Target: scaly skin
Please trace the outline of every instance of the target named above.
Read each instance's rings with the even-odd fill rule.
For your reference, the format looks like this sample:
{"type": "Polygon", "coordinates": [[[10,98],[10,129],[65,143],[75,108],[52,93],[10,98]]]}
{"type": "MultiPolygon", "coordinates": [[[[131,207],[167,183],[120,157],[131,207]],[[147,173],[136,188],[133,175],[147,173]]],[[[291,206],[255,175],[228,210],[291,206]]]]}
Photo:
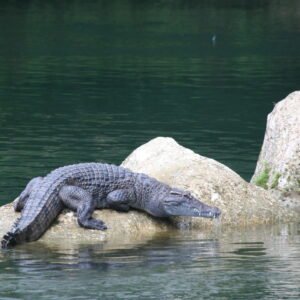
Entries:
{"type": "Polygon", "coordinates": [[[165,217],[177,215],[183,215],[214,218],[219,216],[221,212],[218,208],[208,206],[199,201],[183,190],[172,188],[144,174],[135,173],[125,168],[112,165],[96,163],[82,163],[56,169],[43,178],[39,177],[31,180],[20,196],[15,206],[16,211],[22,211],[22,215],[16,222],[10,231],[2,238],[2,248],[36,240],[47,230],[64,208],[68,208],[77,212],[78,224],[86,228],[103,230],[107,229],[106,225],[100,220],[93,219],[92,215],[95,208],[109,208],[117,210],[126,211],[133,208],[145,211],[156,217],[165,217]]]}

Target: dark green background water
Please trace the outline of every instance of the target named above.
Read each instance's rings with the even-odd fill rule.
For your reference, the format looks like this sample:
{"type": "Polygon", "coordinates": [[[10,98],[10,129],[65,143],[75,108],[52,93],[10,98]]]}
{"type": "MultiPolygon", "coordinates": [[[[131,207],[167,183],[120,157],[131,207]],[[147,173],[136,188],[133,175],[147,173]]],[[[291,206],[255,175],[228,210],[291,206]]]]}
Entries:
{"type": "MultiPolygon", "coordinates": [[[[118,164],[136,147],[157,136],[172,136],[181,144],[203,155],[216,159],[232,168],[248,181],[253,173],[262,142],[267,114],[273,109],[273,104],[300,87],[300,3],[296,0],[243,0],[205,1],[177,0],[43,1],[17,1],[7,0],[0,3],[0,204],[8,203],[15,198],[29,179],[46,173],[55,167],[85,161],[103,161],[118,164]]],[[[48,299],[63,298],[66,284],[71,287],[64,297],[75,297],[71,290],[81,287],[81,280],[90,286],[84,293],[89,300],[101,294],[103,284],[113,290],[107,297],[125,299],[140,295],[143,299],[155,297],[155,286],[167,288],[164,298],[190,299],[189,295],[205,295],[212,296],[234,284],[240,287],[231,295],[232,288],[218,297],[222,299],[276,299],[299,298],[299,268],[291,268],[299,258],[299,231],[280,231],[274,235],[275,247],[264,247],[265,238],[257,237],[260,256],[254,259],[243,251],[223,257],[217,244],[227,245],[228,240],[217,239],[213,244],[214,251],[204,247],[212,259],[209,263],[194,258],[173,263],[147,268],[143,264],[131,269],[139,275],[130,273],[126,263],[118,269],[110,259],[104,259],[105,268],[93,267],[96,258],[92,255],[91,262],[85,266],[80,259],[79,249],[71,260],[78,270],[61,267],[61,261],[49,250],[41,259],[24,250],[0,257],[2,299],[9,297],[28,299],[33,292],[40,298],[42,294],[48,299]],[[288,269],[281,270],[282,253],[278,254],[280,248],[297,253],[291,259],[288,269]],[[291,243],[276,244],[277,238],[292,235],[291,243]],[[117,293],[117,284],[128,275],[127,285],[117,293]],[[19,287],[18,293],[13,293],[15,279],[19,287]],[[75,281],[61,281],[58,274],[75,281]],[[180,274],[184,274],[188,284],[181,281],[180,274]],[[113,270],[109,277],[103,269],[113,270]],[[202,272],[210,274],[208,278],[201,276],[202,272]],[[280,277],[282,272],[286,275],[282,281],[280,277]],[[93,278],[86,282],[92,272],[93,278]],[[54,262],[58,259],[59,268],[54,262]],[[131,292],[125,293],[127,287],[131,292]]],[[[145,261],[157,262],[157,252],[145,251],[150,244],[137,252],[145,261]]],[[[169,247],[158,241],[155,245],[167,256],[169,247]]],[[[179,244],[194,245],[190,240],[181,239],[179,244]]],[[[176,241],[171,239],[170,243],[177,253],[176,241]]],[[[138,254],[134,250],[129,256],[138,254]]]]}
{"type": "Polygon", "coordinates": [[[299,88],[300,76],[299,1],[289,1],[289,5],[284,1],[148,1],[2,1],[0,7],[0,192],[0,203],[11,202],[29,178],[46,173],[54,167],[84,161],[103,161],[118,164],[136,147],[156,136],[172,136],[181,144],[201,154],[218,160],[232,168],[248,180],[253,172],[262,142],[267,114],[273,109],[273,102],[279,101],[289,93],[299,88]]]}

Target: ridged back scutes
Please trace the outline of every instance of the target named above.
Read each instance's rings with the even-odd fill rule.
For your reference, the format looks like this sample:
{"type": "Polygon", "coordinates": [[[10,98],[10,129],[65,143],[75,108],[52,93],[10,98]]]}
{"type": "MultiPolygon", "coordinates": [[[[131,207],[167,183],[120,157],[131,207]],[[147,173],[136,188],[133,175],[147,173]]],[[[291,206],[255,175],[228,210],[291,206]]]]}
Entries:
{"type": "Polygon", "coordinates": [[[46,176],[44,178],[38,189],[31,194],[23,210],[21,219],[16,226],[21,229],[27,226],[32,222],[36,220],[37,216],[43,211],[43,215],[47,215],[43,221],[43,219],[39,220],[42,224],[52,222],[54,218],[56,218],[63,206],[59,203],[58,194],[61,187],[67,184],[79,186],[88,190],[93,190],[96,186],[100,184],[112,190],[120,185],[125,186],[127,181],[132,181],[133,173],[128,169],[109,164],[95,163],[81,163],[79,164],[69,165],[55,169],[46,176]]]}

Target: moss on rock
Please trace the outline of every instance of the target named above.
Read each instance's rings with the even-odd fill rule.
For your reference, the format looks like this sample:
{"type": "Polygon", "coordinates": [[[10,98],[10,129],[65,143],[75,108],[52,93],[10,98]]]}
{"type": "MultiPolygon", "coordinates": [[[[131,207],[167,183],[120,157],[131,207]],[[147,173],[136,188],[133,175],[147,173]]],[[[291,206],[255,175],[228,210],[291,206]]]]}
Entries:
{"type": "Polygon", "coordinates": [[[270,176],[270,168],[265,167],[262,171],[262,172],[257,175],[254,180],[254,182],[256,185],[261,187],[265,189],[268,189],[268,185],[267,184],[269,180],[270,176]]]}

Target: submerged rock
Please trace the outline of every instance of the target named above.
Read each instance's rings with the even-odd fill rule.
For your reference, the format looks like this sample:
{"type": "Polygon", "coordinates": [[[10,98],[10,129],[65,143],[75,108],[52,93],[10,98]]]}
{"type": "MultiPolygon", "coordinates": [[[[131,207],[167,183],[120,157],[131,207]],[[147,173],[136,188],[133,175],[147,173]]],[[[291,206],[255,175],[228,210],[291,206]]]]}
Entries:
{"type": "Polygon", "coordinates": [[[300,206],[300,90],[289,95],[284,99],[276,104],[273,110],[268,116],[266,130],[263,145],[260,153],[259,158],[254,175],[250,181],[266,189],[271,191],[276,198],[284,201],[291,206],[300,206]]]}
{"type": "Polygon", "coordinates": [[[263,189],[248,183],[242,179],[239,175],[224,165],[212,159],[204,157],[195,153],[191,150],[180,146],[174,139],[160,137],[152,140],[136,149],[121,165],[137,172],[144,173],[172,186],[182,188],[188,190],[197,198],[206,204],[218,207],[223,211],[219,221],[212,220],[201,218],[195,218],[181,217],[173,218],[175,224],[180,227],[185,227],[190,224],[192,228],[201,230],[206,227],[212,227],[218,222],[224,225],[238,226],[273,222],[277,220],[288,220],[294,217],[294,212],[280,205],[272,196],[272,195],[263,189]]]}

